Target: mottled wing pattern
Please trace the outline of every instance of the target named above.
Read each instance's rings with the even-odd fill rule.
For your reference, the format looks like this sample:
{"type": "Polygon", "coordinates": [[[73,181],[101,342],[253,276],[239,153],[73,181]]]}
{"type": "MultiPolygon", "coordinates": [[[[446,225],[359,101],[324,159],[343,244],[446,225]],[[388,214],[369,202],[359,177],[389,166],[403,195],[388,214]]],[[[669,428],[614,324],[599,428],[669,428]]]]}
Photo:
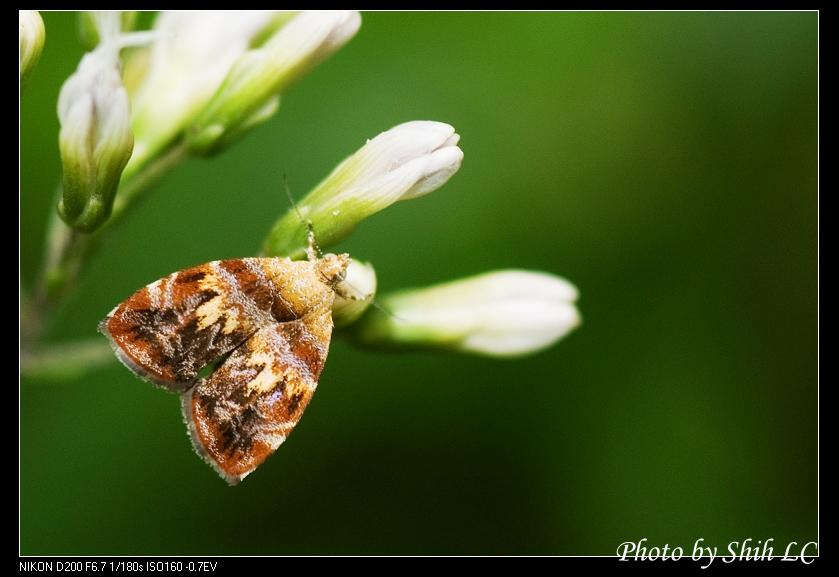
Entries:
{"type": "Polygon", "coordinates": [[[181,394],[183,413],[195,449],[231,484],[237,483],[258,466],[283,442],[298,422],[317,385],[330,345],[335,284],[344,278],[350,256],[327,254],[315,261],[296,262],[286,258],[252,258],[216,261],[177,272],[145,287],[116,307],[100,325],[100,330],[109,337],[119,358],[135,373],[181,394]],[[211,363],[217,365],[209,376],[199,379],[198,374],[211,363]]]}
{"type": "Polygon", "coordinates": [[[210,377],[202,380],[182,395],[182,410],[196,451],[231,484],[236,484],[257,467],[285,440],[297,423],[313,394],[326,359],[332,331],[331,308],[324,306],[297,320],[262,327],[229,355],[210,377]]]}
{"type": "Polygon", "coordinates": [[[203,368],[217,360],[250,337],[262,326],[275,322],[270,313],[275,300],[271,281],[263,267],[265,259],[245,258],[211,262],[174,273],[144,287],[116,307],[100,325],[100,331],[109,337],[117,355],[124,364],[138,375],[170,390],[182,391],[189,387],[203,368]]]}

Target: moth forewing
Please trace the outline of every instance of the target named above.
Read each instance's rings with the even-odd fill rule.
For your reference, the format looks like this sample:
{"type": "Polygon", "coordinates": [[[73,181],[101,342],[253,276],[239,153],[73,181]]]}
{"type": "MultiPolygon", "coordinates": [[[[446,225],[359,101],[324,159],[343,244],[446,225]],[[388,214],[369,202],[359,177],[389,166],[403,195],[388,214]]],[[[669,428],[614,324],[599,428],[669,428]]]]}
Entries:
{"type": "Polygon", "coordinates": [[[100,325],[100,329],[110,340],[121,361],[138,376],[175,392],[180,392],[191,386],[202,369],[221,358],[245,340],[261,326],[270,322],[275,290],[259,259],[234,259],[207,263],[176,272],[143,287],[115,308],[100,325]]]}

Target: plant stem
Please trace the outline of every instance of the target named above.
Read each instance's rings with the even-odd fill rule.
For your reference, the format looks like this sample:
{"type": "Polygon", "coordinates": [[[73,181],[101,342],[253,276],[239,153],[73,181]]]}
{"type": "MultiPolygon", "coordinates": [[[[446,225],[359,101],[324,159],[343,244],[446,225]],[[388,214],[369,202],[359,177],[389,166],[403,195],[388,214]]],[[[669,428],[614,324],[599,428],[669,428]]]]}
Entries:
{"type": "Polygon", "coordinates": [[[64,344],[56,344],[40,350],[22,352],[21,359],[21,375],[32,378],[69,379],[106,364],[112,363],[115,359],[110,347],[104,338],[92,339],[64,344]]]}

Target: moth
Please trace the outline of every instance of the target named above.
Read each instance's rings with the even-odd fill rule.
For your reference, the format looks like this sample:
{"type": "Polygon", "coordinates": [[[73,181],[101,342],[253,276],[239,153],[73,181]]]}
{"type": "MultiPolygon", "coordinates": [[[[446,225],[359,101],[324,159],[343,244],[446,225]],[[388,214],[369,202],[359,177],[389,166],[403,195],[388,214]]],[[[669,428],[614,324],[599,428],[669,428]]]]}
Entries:
{"type": "Polygon", "coordinates": [[[194,450],[232,486],[240,482],[280,446],[298,423],[315,390],[327,357],[333,325],[332,306],[350,262],[349,254],[316,254],[311,237],[307,261],[293,261],[287,258],[248,258],[214,261],[175,272],[140,289],[114,308],[100,324],[100,331],[109,338],[118,359],[136,375],[180,396],[183,415],[194,450]],[[205,369],[213,369],[209,375],[204,376],[205,369]]]}

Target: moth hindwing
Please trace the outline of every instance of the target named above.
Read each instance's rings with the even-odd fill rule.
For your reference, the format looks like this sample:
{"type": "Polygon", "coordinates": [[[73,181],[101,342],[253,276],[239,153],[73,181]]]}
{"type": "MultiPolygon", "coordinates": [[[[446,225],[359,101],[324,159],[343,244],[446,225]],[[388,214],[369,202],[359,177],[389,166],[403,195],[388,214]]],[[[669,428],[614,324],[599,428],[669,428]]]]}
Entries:
{"type": "Polygon", "coordinates": [[[312,261],[292,261],[286,258],[250,258],[215,261],[179,271],[143,287],[111,311],[99,328],[110,340],[118,358],[137,375],[168,390],[181,393],[183,414],[195,449],[228,483],[235,484],[256,468],[282,443],[297,423],[317,385],[328,351],[332,329],[332,310],[335,283],[344,278],[349,256],[328,254],[312,261]],[[208,377],[198,378],[203,368],[221,362],[208,377]]]}

